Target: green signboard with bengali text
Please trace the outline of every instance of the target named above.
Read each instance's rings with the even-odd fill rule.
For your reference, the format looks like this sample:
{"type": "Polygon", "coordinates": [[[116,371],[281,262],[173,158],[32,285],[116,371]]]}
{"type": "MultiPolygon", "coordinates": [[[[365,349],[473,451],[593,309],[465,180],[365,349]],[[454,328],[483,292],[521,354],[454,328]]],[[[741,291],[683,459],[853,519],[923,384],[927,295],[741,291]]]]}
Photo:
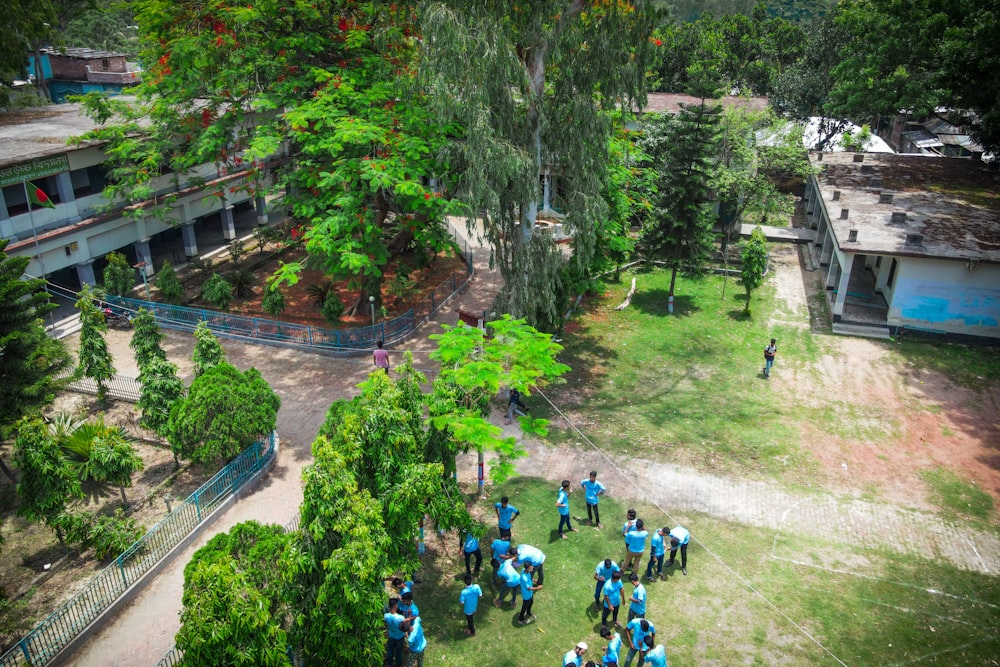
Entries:
{"type": "Polygon", "coordinates": [[[69,167],[67,155],[59,155],[41,160],[0,168],[0,187],[5,187],[26,181],[42,178],[63,172],[68,171],[69,167]]]}

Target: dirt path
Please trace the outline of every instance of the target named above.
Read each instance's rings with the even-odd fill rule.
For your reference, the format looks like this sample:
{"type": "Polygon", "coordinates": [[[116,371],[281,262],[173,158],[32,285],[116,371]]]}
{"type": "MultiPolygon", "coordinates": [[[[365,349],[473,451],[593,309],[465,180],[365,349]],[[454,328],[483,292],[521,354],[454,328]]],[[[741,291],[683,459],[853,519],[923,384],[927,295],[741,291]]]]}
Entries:
{"type": "MultiPolygon", "coordinates": [[[[553,479],[580,479],[594,467],[615,495],[651,501],[688,524],[687,512],[697,512],[772,529],[828,538],[834,532],[849,545],[883,546],[902,552],[945,558],[963,568],[991,573],[1000,570],[1000,545],[995,534],[982,534],[942,524],[901,488],[876,501],[864,500],[852,488],[808,494],[787,492],[774,484],[713,476],[661,462],[609,458],[584,444],[576,448],[550,447],[531,440],[524,442],[531,456],[521,462],[522,473],[553,479]]],[[[294,515],[302,498],[301,471],[311,458],[309,446],[332,400],[356,394],[355,386],[372,367],[368,356],[336,359],[273,348],[224,342],[229,360],[240,368],[256,366],[283,398],[278,423],[282,444],[276,468],[258,489],[233,507],[158,577],[132,604],[91,639],[68,664],[83,666],[123,665],[152,666],[171,647],[178,627],[184,563],[213,535],[247,519],[285,524],[294,515]]],[[[805,370],[786,381],[798,401],[839,387],[865,400],[871,386],[888,413],[909,407],[908,401],[934,400],[942,407],[936,416],[956,425],[972,448],[977,436],[971,427],[949,411],[962,397],[947,398],[953,388],[919,389],[932,384],[912,386],[910,380],[884,361],[878,342],[829,337],[829,353],[818,361],[822,379],[807,381],[805,370]]],[[[782,246],[773,253],[779,306],[775,316],[782,324],[818,328],[806,288],[815,275],[799,271],[796,250],[782,246]]],[[[477,313],[490,307],[500,281],[486,266],[487,250],[476,253],[477,276],[470,289],[402,347],[414,352],[418,366],[429,367],[427,357],[438,322],[455,323],[457,307],[477,313]]],[[[853,475],[870,475],[893,490],[894,460],[873,463],[855,447],[844,449],[847,438],[836,438],[816,455],[835,472],[846,462],[853,475]]],[[[191,343],[187,335],[168,334],[165,345],[171,360],[186,364],[182,372],[189,372],[191,343]]],[[[475,455],[462,459],[459,469],[463,480],[475,484],[475,455]]],[[[900,418],[905,432],[919,439],[922,427],[900,418]]],[[[824,440],[823,434],[814,434],[807,446],[824,440]]],[[[997,392],[987,395],[996,410],[997,392]]],[[[920,457],[901,454],[904,463],[920,457]]],[[[924,456],[937,456],[927,446],[924,456]]],[[[995,437],[990,430],[980,438],[995,437]]],[[[998,473],[990,469],[989,480],[998,473]]]]}

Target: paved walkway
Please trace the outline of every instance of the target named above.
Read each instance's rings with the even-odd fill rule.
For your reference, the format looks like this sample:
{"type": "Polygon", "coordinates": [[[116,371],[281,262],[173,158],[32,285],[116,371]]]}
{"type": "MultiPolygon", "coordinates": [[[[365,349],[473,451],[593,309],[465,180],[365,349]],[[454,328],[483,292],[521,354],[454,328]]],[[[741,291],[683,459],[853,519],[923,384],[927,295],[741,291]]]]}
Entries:
{"type": "MultiPolygon", "coordinates": [[[[616,495],[652,501],[672,515],[697,512],[774,530],[776,535],[786,532],[829,539],[830,563],[847,561],[844,546],[881,547],[943,559],[970,570],[992,573],[1000,571],[1000,544],[995,536],[944,525],[936,517],[917,511],[820,492],[814,494],[789,492],[772,483],[741,480],[705,474],[666,463],[610,459],[585,445],[573,449],[548,447],[528,440],[529,458],[521,461],[525,474],[542,474],[555,479],[597,468],[616,495]]],[[[128,607],[102,629],[67,663],[83,667],[113,665],[152,667],[172,645],[179,624],[184,566],[198,548],[214,535],[248,519],[283,524],[294,518],[302,498],[301,470],[311,462],[310,444],[332,400],[356,394],[354,387],[371,370],[370,358],[337,359],[280,349],[224,341],[228,359],[238,367],[257,366],[284,400],[277,424],[283,445],[275,468],[254,492],[233,506],[170,565],[128,607]]],[[[477,274],[469,289],[454,300],[402,347],[415,353],[417,366],[430,368],[426,354],[434,347],[427,336],[437,331],[440,323],[456,324],[458,308],[475,312],[489,309],[501,283],[498,275],[488,269],[489,252],[460,228],[454,233],[473,250],[477,274]]],[[[189,337],[171,331],[166,340],[170,358],[190,356],[189,337]]],[[[475,480],[475,454],[460,461],[462,480],[475,480]]],[[[706,538],[694,526],[694,538],[706,538]]],[[[516,425],[505,428],[515,434],[516,425]]],[[[775,556],[772,545],[765,550],[775,556]]]]}

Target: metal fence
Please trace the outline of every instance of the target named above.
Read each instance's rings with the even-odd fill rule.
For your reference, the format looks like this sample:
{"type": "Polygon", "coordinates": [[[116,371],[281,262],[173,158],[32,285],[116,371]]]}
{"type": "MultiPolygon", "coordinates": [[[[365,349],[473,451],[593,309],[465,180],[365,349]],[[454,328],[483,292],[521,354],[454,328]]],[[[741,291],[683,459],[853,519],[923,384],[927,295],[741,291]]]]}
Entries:
{"type": "Polygon", "coordinates": [[[104,300],[115,310],[136,312],[141,308],[152,313],[161,327],[191,331],[203,320],[216,335],[255,340],[306,349],[325,351],[356,351],[374,349],[376,341],[381,340],[390,345],[400,341],[425,322],[455,295],[464,290],[474,275],[471,253],[467,256],[465,276],[454,272],[426,298],[420,301],[403,314],[372,326],[349,329],[332,329],[227,313],[206,309],[186,307],[108,295],[104,300]]]}
{"type": "Polygon", "coordinates": [[[274,457],[276,450],[275,433],[253,443],[184,501],[97,575],[79,592],[60,606],[0,658],[0,667],[43,667],[113,603],[133,584],[194,530],[215,509],[236,492],[274,457]]]}
{"type": "MultiPolygon", "coordinates": [[[[135,403],[139,401],[141,393],[141,383],[135,378],[115,374],[111,379],[105,382],[106,392],[109,398],[135,403]]],[[[91,378],[83,377],[68,384],[66,389],[93,395],[98,395],[98,386],[96,381],[91,378]]]]}

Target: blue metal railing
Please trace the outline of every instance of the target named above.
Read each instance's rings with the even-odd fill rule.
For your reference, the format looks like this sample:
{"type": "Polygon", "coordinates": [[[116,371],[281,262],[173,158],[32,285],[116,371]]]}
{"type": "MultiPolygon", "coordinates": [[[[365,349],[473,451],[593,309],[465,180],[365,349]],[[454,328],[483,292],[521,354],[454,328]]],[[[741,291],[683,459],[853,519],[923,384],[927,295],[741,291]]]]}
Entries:
{"type": "Polygon", "coordinates": [[[274,457],[276,450],[275,433],[253,443],[217,473],[98,574],[79,592],[60,606],[0,658],[0,667],[41,667],[51,660],[144,574],[160,561],[166,554],[184,539],[215,509],[236,492],[274,457]]]}

